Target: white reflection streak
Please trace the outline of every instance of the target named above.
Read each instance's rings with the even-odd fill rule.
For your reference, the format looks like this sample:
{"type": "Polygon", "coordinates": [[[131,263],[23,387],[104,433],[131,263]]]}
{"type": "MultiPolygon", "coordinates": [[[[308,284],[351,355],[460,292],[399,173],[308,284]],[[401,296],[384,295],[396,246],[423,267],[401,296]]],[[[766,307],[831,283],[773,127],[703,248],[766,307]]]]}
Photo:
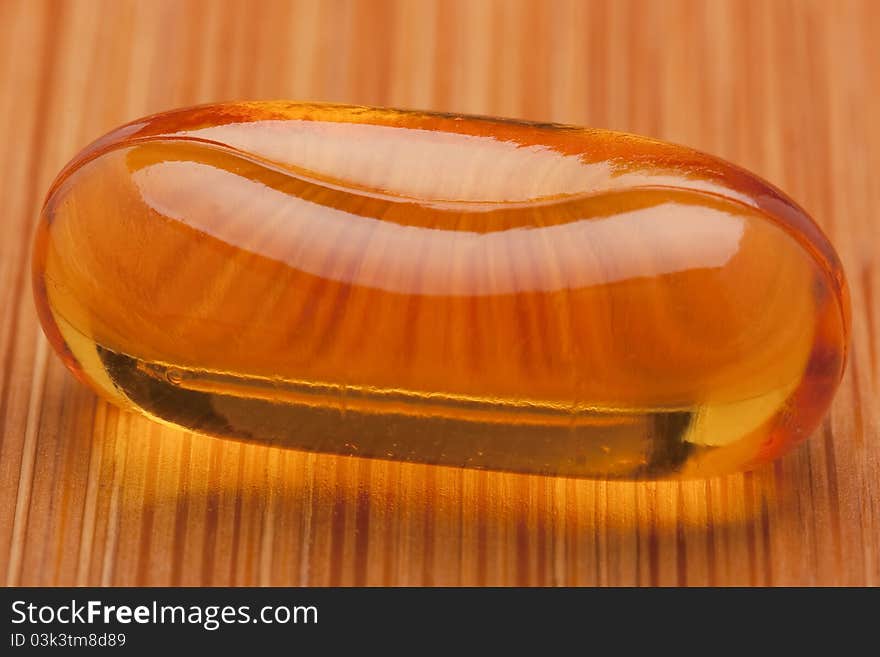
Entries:
{"type": "MultiPolygon", "coordinates": [[[[544,145],[526,145],[493,137],[361,123],[297,120],[265,120],[253,122],[226,124],[182,132],[177,135],[210,140],[285,166],[290,166],[357,187],[374,189],[425,201],[453,199],[464,202],[512,202],[642,186],[680,185],[680,178],[674,173],[641,169],[620,171],[608,161],[584,161],[579,154],[564,154],[544,145]],[[437,162],[444,162],[442,167],[431,166],[437,162]]],[[[688,181],[692,188],[731,197],[752,207],[755,201],[744,194],[709,180],[694,178],[688,181]]]]}
{"type": "Polygon", "coordinates": [[[565,287],[573,289],[698,269],[724,267],[738,250],[746,226],[743,217],[704,207],[667,203],[605,217],[581,219],[562,224],[483,233],[404,225],[357,215],[292,196],[236,174],[199,163],[170,161],[154,164],[134,172],[132,177],[145,203],[160,214],[238,248],[254,249],[241,238],[254,232],[254,221],[267,216],[279,224],[271,240],[262,240],[256,253],[306,273],[339,282],[403,294],[458,296],[494,295],[559,289],[561,279],[565,287]],[[297,248],[306,234],[310,248],[297,248]]]}

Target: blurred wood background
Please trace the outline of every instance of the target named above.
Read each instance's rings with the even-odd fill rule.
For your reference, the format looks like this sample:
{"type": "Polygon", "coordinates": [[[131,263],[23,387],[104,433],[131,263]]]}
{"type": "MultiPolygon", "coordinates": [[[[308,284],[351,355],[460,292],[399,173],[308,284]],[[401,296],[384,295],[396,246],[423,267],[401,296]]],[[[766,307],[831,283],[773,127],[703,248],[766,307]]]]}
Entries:
{"type": "Polygon", "coordinates": [[[432,1],[260,1],[0,0],[0,191],[0,574],[7,585],[486,585],[880,585],[880,238],[880,2],[784,0],[432,1]],[[260,98],[308,99],[492,114],[627,130],[692,145],[750,168],[786,190],[815,216],[840,250],[853,295],[854,335],[849,368],[831,413],[815,436],[785,459],[746,475],[686,483],[609,483],[478,472],[298,453],[223,441],[172,430],[114,409],[76,382],[47,346],[35,318],[28,276],[29,242],[43,196],[55,174],[84,144],[122,122],[163,109],[218,100],[260,98]]]}

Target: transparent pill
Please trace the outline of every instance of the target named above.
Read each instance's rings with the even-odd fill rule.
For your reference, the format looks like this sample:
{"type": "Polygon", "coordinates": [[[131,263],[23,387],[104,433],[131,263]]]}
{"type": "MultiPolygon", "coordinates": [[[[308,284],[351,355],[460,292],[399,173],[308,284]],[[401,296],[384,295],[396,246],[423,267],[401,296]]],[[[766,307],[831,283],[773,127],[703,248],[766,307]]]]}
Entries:
{"type": "Polygon", "coordinates": [[[256,101],[172,111],[123,126],[86,148],[62,172],[48,194],[35,245],[34,290],[45,333],[71,370],[107,399],[156,419],[203,433],[306,450],[459,466],[559,475],[619,478],[704,476],[745,469],[783,453],[817,427],[841,378],[848,344],[849,300],[839,260],[816,224],[780,191],[740,168],[683,147],[615,132],[485,118],[327,105],[256,101]]]}

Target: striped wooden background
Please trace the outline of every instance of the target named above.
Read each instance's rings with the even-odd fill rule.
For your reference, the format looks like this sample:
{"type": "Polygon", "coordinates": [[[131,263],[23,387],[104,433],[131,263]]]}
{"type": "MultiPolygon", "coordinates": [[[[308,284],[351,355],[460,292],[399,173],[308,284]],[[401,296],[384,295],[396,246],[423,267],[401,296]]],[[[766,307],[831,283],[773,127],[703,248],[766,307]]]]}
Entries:
{"type": "Polygon", "coordinates": [[[524,584],[880,584],[880,181],[880,2],[815,0],[428,1],[260,1],[0,0],[0,200],[0,571],[8,585],[95,584],[524,584]],[[27,275],[28,243],[43,195],[57,170],[85,143],[123,121],[167,108],[209,101],[251,98],[310,99],[506,115],[628,130],[693,145],[749,167],[782,187],[814,214],[841,252],[853,294],[854,342],[849,369],[830,416],[814,437],[794,454],[751,474],[689,483],[608,483],[476,472],[289,452],[216,440],[168,429],[109,407],[72,379],[48,347],[37,326],[27,275]]]}

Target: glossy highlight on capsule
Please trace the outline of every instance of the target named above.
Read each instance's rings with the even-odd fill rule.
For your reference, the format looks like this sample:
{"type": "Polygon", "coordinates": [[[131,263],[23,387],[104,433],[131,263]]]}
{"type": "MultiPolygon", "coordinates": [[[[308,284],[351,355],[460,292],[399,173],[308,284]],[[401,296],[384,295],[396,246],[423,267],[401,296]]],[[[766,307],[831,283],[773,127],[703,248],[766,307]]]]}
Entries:
{"type": "Polygon", "coordinates": [[[74,373],[108,400],[152,418],[202,433],[305,450],[437,464],[555,475],[609,478],[700,477],[746,469],[779,456],[816,428],[827,409],[844,370],[849,334],[849,298],[840,263],[826,237],[802,209],[773,186],[736,166],[687,148],[623,133],[482,117],[292,102],[241,102],[171,111],[127,124],[90,144],[62,171],[48,193],[35,243],[32,280],[42,325],[53,346],[74,373]]]}

